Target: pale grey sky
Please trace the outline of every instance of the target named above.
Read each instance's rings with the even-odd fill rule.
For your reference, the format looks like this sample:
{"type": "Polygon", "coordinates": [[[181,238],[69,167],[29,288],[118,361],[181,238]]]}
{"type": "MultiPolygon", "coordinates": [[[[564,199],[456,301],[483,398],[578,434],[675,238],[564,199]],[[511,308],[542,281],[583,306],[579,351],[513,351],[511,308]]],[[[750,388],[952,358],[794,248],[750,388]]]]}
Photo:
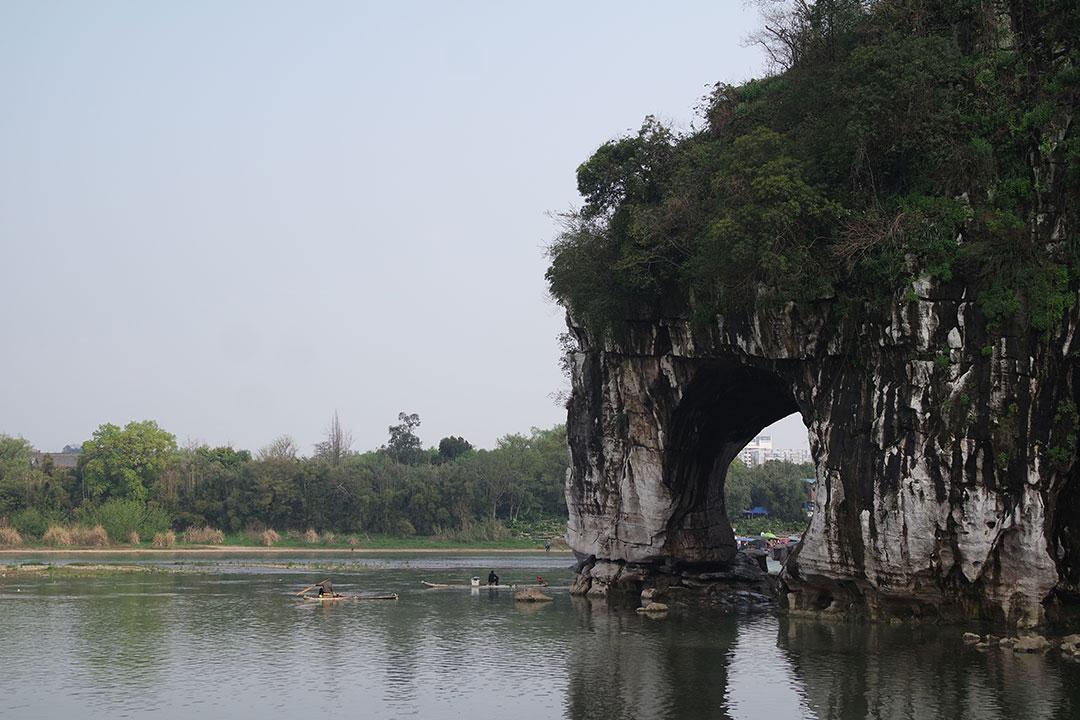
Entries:
{"type": "MultiPolygon", "coordinates": [[[[400,410],[420,413],[425,444],[454,433],[489,448],[500,435],[563,421],[566,414],[548,396],[561,385],[555,340],[563,314],[545,295],[543,248],[557,230],[547,213],[576,205],[574,170],[601,142],[636,128],[650,112],[685,128],[710,84],[760,75],[762,55],[743,44],[757,17],[740,2],[359,3],[210,0],[192,2],[4,0],[0,7],[0,295],[6,321],[0,360],[0,432],[23,436],[44,450],[83,440],[101,423],[153,418],[179,437],[254,449],[287,432],[309,452],[336,408],[360,449],[379,446],[400,410]]],[[[800,422],[771,429],[779,445],[806,445],[800,422]]]]}

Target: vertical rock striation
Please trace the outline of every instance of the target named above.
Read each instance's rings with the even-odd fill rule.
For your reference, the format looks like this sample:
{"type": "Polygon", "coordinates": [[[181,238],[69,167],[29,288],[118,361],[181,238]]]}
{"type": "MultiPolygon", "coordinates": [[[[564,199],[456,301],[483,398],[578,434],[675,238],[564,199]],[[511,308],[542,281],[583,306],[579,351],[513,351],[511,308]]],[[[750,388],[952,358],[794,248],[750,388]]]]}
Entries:
{"type": "Polygon", "coordinates": [[[773,421],[798,411],[808,429],[817,477],[815,508],[809,527],[781,575],[783,601],[793,610],[841,611],[879,617],[979,618],[1029,626],[1062,616],[1080,595],[1080,482],[1077,478],[1076,303],[1055,333],[986,336],[985,322],[964,287],[919,281],[873,322],[842,318],[833,302],[752,310],[699,329],[680,316],[633,324],[621,339],[601,341],[570,320],[580,350],[573,355],[573,389],[567,422],[572,464],[566,484],[569,544],[584,562],[578,590],[600,594],[623,573],[692,568],[701,573],[731,567],[736,551],[725,511],[723,489],[727,466],[746,442],[773,421]]]}

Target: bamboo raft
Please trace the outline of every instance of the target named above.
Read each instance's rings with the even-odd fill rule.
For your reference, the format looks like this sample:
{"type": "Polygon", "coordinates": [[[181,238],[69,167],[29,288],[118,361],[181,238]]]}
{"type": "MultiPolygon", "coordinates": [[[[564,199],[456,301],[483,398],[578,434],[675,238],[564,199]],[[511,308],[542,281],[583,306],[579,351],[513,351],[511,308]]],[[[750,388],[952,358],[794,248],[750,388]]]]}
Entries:
{"type": "Polygon", "coordinates": [[[378,595],[340,595],[330,596],[304,595],[302,599],[306,601],[317,602],[331,602],[349,600],[398,600],[399,596],[395,593],[390,594],[378,595]]]}

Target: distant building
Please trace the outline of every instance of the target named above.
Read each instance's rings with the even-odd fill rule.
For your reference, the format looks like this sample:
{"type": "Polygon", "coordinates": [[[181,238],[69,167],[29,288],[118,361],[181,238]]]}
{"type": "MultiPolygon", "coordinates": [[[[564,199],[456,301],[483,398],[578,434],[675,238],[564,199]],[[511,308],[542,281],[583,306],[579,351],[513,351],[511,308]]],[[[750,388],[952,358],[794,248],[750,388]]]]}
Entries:
{"type": "Polygon", "coordinates": [[[739,454],[739,458],[745,465],[750,466],[760,465],[765,462],[767,452],[772,450],[772,441],[771,436],[759,435],[749,442],[739,454]]]}
{"type": "Polygon", "coordinates": [[[742,512],[744,518],[751,518],[768,517],[770,512],[766,508],[760,506],[756,506],[742,512]]]}
{"type": "Polygon", "coordinates": [[[800,463],[811,462],[812,458],[809,449],[797,448],[781,448],[767,451],[765,461],[776,460],[793,463],[800,463]]]}
{"type": "Polygon", "coordinates": [[[30,462],[33,467],[41,467],[50,462],[54,468],[69,469],[76,468],[81,451],[81,449],[71,446],[65,446],[64,450],[58,453],[50,452],[33,451],[30,456],[30,462]]]}
{"type": "Polygon", "coordinates": [[[781,461],[793,463],[802,463],[811,462],[812,458],[809,450],[802,448],[773,448],[772,437],[765,435],[759,435],[744,447],[737,457],[748,467],[757,466],[769,461],[781,461]]]}

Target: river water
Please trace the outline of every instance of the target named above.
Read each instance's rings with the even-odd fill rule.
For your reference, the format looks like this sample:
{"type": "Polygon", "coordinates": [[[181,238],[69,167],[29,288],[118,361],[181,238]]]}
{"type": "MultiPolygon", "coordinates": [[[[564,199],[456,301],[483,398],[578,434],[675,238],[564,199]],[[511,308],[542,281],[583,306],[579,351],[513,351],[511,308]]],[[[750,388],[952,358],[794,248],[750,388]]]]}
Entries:
{"type": "MultiPolygon", "coordinates": [[[[571,563],[566,555],[364,556],[195,559],[155,557],[154,561],[112,558],[104,562],[155,564],[162,572],[137,573],[10,575],[0,578],[0,717],[5,718],[372,718],[764,718],[1080,718],[1080,666],[1057,657],[980,651],[962,645],[958,628],[865,625],[761,615],[732,617],[705,610],[674,612],[657,620],[567,594],[571,563]],[[463,584],[493,568],[504,582],[528,582],[539,573],[551,582],[554,602],[538,606],[515,604],[509,591],[422,588],[420,580],[463,584]],[[292,593],[329,575],[341,592],[399,593],[400,600],[327,603],[298,602],[292,593]]],[[[28,557],[0,559],[7,564],[30,561],[28,557]]]]}

